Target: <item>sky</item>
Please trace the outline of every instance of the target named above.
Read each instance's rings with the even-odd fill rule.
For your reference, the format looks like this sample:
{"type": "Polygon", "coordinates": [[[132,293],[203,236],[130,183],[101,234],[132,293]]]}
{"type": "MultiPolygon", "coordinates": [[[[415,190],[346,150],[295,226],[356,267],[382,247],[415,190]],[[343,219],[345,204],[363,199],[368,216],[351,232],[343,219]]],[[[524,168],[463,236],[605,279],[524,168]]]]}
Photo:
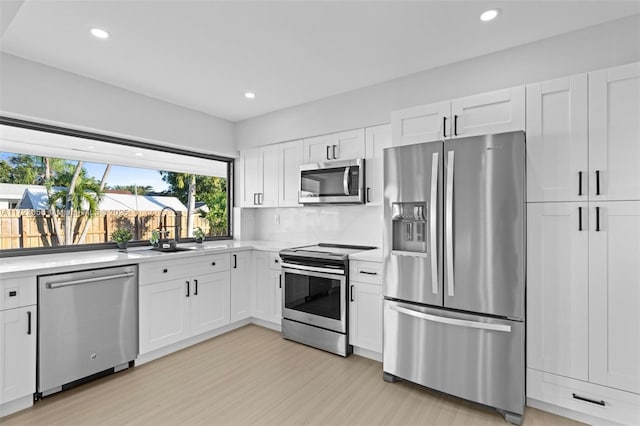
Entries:
{"type": "MultiPolygon", "coordinates": [[[[155,192],[161,192],[168,189],[168,185],[162,180],[161,176],[157,170],[145,169],[113,165],[110,171],[107,181],[107,186],[124,185],[131,185],[136,184],[140,186],[151,186],[155,192]]],[[[102,177],[106,166],[103,164],[86,162],[84,165],[88,175],[95,177],[99,182],[102,177]]]]}
{"type": "MultiPolygon", "coordinates": [[[[124,185],[132,185],[136,184],[140,186],[151,186],[153,191],[160,192],[168,190],[168,185],[162,180],[161,176],[157,170],[146,169],[113,165],[110,171],[107,181],[107,186],[124,185]]],[[[85,162],[84,165],[88,175],[94,177],[99,181],[103,176],[105,168],[105,164],[85,162]]],[[[6,160],[15,154],[4,152],[0,152],[0,158],[6,160]]]]}

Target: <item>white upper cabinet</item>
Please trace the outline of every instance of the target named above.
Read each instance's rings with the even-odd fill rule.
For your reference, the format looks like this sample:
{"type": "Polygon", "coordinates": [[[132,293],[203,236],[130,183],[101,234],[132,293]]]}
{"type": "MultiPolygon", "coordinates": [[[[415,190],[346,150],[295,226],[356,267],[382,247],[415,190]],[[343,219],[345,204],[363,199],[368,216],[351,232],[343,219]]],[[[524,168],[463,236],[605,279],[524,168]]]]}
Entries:
{"type": "Polygon", "coordinates": [[[392,146],[398,146],[442,140],[450,136],[449,124],[448,122],[451,111],[451,101],[445,101],[427,105],[422,105],[397,111],[391,112],[392,138],[392,146]]]}
{"type": "Polygon", "coordinates": [[[521,130],[525,130],[525,90],[524,85],[512,88],[494,91],[437,103],[419,106],[392,112],[391,117],[393,146],[397,146],[455,138],[498,133],[521,130]]]}
{"type": "Polygon", "coordinates": [[[640,62],[589,73],[589,154],[590,176],[590,200],[640,200],[640,62]]]}
{"type": "Polygon", "coordinates": [[[588,377],[588,295],[589,291],[588,262],[588,238],[589,232],[587,202],[579,203],[527,203],[527,364],[530,368],[587,381],[588,377]]]}
{"type": "Polygon", "coordinates": [[[384,125],[365,128],[366,152],[365,166],[366,200],[367,205],[371,205],[376,206],[381,205],[383,198],[383,150],[391,146],[391,127],[388,123],[384,125]]]}
{"type": "Polygon", "coordinates": [[[277,206],[278,198],[278,175],[279,171],[278,154],[278,147],[274,145],[264,147],[246,150],[241,152],[241,207],[273,207],[277,206]]]}
{"type": "Polygon", "coordinates": [[[452,123],[452,138],[500,133],[512,131],[525,130],[525,86],[520,86],[512,88],[494,91],[452,100],[451,105],[452,123]]]}
{"type": "Polygon", "coordinates": [[[534,202],[559,201],[573,201],[588,200],[588,173],[587,151],[588,133],[587,74],[573,76],[527,85],[526,92],[527,105],[526,109],[527,167],[527,201],[534,202]]]}
{"type": "Polygon", "coordinates": [[[299,140],[278,144],[278,157],[279,165],[278,188],[278,207],[298,207],[302,205],[298,203],[298,197],[300,178],[300,167],[303,163],[303,141],[299,140]]]}
{"type": "Polygon", "coordinates": [[[304,163],[322,162],[336,160],[348,160],[360,158],[364,158],[365,154],[365,143],[364,128],[331,134],[304,139],[303,143],[304,149],[304,154],[303,159],[304,163]]]}
{"type": "Polygon", "coordinates": [[[252,207],[257,205],[257,195],[262,189],[262,158],[260,148],[241,151],[241,160],[240,158],[241,168],[241,207],[252,207]]]}
{"type": "Polygon", "coordinates": [[[590,203],[589,270],[589,381],[595,383],[640,394],[640,202],[634,201],[620,202],[590,203]]]}

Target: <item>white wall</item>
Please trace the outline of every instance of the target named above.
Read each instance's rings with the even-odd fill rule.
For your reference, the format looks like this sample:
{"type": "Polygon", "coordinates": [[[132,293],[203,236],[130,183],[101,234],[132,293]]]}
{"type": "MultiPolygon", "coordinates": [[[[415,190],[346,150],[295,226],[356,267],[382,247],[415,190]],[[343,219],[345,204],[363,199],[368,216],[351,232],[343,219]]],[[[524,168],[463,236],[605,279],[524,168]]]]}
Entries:
{"type": "Polygon", "coordinates": [[[357,206],[308,206],[299,208],[289,208],[241,209],[241,222],[242,232],[234,238],[246,240],[263,240],[280,241],[303,244],[328,243],[354,244],[382,247],[382,232],[383,216],[381,207],[357,206]],[[275,219],[279,215],[279,225],[275,219]]]}
{"type": "Polygon", "coordinates": [[[225,120],[142,95],[85,77],[11,55],[2,53],[0,57],[0,111],[2,115],[110,135],[123,137],[202,152],[233,156],[237,154],[233,138],[233,124],[225,120]]]}
{"type": "Polygon", "coordinates": [[[461,62],[414,74],[398,79],[295,107],[286,109],[236,123],[235,138],[238,149],[301,138],[355,128],[363,127],[390,122],[390,111],[417,105],[579,73],[640,60],[640,14],[627,18],[461,62]]]}

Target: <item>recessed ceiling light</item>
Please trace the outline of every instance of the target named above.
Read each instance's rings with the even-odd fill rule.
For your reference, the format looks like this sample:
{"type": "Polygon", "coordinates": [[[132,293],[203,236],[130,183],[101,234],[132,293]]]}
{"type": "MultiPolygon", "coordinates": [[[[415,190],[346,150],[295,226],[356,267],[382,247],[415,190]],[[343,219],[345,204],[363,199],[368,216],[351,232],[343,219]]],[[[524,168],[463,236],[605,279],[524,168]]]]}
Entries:
{"type": "Polygon", "coordinates": [[[109,37],[109,33],[107,31],[97,28],[91,28],[90,33],[94,36],[101,39],[106,39],[109,37]]]}
{"type": "Polygon", "coordinates": [[[499,9],[491,9],[482,13],[480,17],[481,20],[486,22],[494,19],[498,16],[500,12],[499,9]]]}
{"type": "Polygon", "coordinates": [[[139,152],[136,152],[135,155],[136,156],[140,157],[143,156],[143,153],[139,152]]]}
{"type": "Polygon", "coordinates": [[[246,97],[244,98],[250,99],[254,99],[256,95],[254,94],[256,93],[250,92],[246,92],[244,96],[246,97]]]}

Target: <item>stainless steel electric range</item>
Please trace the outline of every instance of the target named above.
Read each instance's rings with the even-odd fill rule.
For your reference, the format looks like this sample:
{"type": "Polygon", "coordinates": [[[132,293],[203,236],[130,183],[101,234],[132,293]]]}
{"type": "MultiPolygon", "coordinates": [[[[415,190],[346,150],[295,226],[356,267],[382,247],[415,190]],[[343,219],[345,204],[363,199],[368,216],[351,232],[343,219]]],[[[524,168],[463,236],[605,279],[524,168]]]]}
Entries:
{"type": "Polygon", "coordinates": [[[287,249],[280,251],[281,263],[283,275],[282,336],[287,339],[295,341],[346,357],[352,353],[352,347],[349,343],[348,334],[348,321],[349,255],[376,247],[327,244],[314,245],[287,249]]]}

